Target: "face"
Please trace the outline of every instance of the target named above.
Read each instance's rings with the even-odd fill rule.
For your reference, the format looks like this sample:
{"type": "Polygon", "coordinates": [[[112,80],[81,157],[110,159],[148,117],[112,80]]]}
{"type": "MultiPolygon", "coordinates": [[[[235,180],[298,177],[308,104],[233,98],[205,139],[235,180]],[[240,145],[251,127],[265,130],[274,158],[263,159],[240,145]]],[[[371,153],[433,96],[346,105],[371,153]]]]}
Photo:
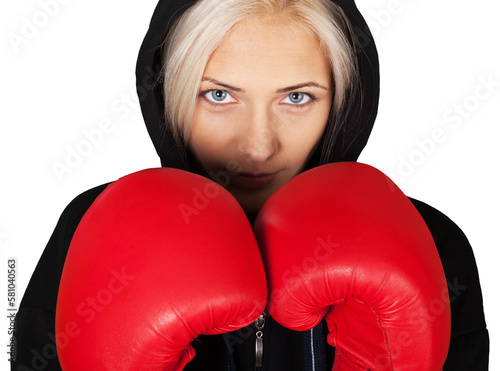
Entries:
{"type": "Polygon", "coordinates": [[[225,40],[213,54],[206,65],[199,91],[189,143],[190,149],[209,176],[227,188],[239,202],[246,212],[256,212],[273,192],[301,171],[314,151],[325,129],[332,101],[332,81],[330,65],[321,52],[316,38],[285,20],[277,17],[249,19],[236,25],[225,40]]]}

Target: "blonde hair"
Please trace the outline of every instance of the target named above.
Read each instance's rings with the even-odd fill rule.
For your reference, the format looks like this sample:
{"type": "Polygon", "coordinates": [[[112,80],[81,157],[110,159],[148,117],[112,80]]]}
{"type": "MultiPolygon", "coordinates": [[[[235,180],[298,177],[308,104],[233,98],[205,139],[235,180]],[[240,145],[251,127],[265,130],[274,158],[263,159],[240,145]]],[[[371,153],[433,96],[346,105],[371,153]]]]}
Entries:
{"type": "Polygon", "coordinates": [[[347,93],[352,86],[352,81],[357,78],[357,64],[352,45],[353,34],[350,24],[341,8],[329,0],[200,0],[180,16],[167,35],[163,48],[163,83],[166,121],[170,124],[177,142],[187,144],[195,108],[199,88],[205,67],[212,54],[224,40],[235,24],[251,17],[259,16],[280,15],[287,17],[296,24],[314,35],[318,40],[322,51],[331,64],[334,87],[333,110],[338,113],[344,103],[347,93]]]}

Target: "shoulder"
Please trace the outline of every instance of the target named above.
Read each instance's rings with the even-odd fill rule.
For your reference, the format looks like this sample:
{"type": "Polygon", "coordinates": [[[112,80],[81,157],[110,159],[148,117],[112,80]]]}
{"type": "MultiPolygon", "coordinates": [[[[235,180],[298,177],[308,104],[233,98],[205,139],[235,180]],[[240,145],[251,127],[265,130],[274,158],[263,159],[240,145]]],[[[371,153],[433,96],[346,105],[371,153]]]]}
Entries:
{"type": "MultiPolygon", "coordinates": [[[[468,240],[464,233],[451,219],[441,212],[434,208],[420,201],[410,198],[413,204],[420,214],[426,223],[432,235],[440,254],[441,258],[446,258],[446,268],[450,270],[462,270],[470,265],[463,259],[473,259],[473,252],[468,240]]],[[[473,263],[475,269],[475,260],[473,263]]]]}
{"type": "MultiPolygon", "coordinates": [[[[62,232],[70,232],[74,231],[85,213],[96,199],[110,183],[106,183],[88,190],[75,197],[65,208],[60,217],[56,228],[56,232],[58,229],[62,232]]],[[[74,233],[70,233],[71,237],[74,233]]]]}
{"type": "Polygon", "coordinates": [[[456,337],[469,332],[485,328],[486,326],[484,317],[483,302],[477,267],[472,248],[467,238],[463,232],[453,221],[440,211],[420,201],[409,198],[426,223],[432,235],[442,263],[447,281],[452,313],[452,338],[456,337]]]}
{"type": "MultiPolygon", "coordinates": [[[[92,188],[82,193],[73,199],[64,209],[58,221],[55,229],[44,252],[44,254],[51,250],[67,250],[75,231],[83,216],[87,211],[96,199],[110,183],[108,183],[92,188]]],[[[60,251],[65,257],[67,251],[60,251]]]]}
{"type": "Polygon", "coordinates": [[[55,311],[55,306],[60,279],[68,250],[74,233],[83,216],[95,200],[110,183],[107,183],[88,190],[75,197],[66,207],[62,213],[52,234],[38,262],[22,300],[21,307],[25,308],[28,307],[43,308],[49,311],[55,311]]]}

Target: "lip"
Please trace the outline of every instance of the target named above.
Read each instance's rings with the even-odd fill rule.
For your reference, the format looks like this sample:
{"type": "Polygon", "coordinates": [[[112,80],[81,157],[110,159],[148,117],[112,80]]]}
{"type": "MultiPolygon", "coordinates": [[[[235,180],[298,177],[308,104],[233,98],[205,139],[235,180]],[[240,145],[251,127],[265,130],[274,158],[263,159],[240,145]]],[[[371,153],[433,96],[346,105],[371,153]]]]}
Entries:
{"type": "Polygon", "coordinates": [[[279,172],[269,173],[264,174],[264,173],[259,174],[245,173],[239,173],[231,174],[231,180],[235,182],[237,185],[253,189],[263,187],[269,184],[274,181],[277,176],[279,172]]]}

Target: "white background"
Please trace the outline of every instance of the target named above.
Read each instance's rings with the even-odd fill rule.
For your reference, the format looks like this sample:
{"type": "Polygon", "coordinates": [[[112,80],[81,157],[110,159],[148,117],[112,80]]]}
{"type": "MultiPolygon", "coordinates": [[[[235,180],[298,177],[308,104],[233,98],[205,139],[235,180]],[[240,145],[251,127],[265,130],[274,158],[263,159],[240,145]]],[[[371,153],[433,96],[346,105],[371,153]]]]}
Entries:
{"type": "MultiPolygon", "coordinates": [[[[18,301],[22,297],[35,266],[62,210],[76,195],[87,189],[143,168],[160,166],[148,137],[134,95],[134,72],[136,56],[156,1],[105,0],[58,0],[58,8],[44,9],[41,5],[57,0],[40,0],[10,1],[2,0],[0,7],[1,42],[0,95],[0,269],[6,273],[8,256],[18,259],[18,301]],[[97,129],[104,119],[111,125],[111,131],[103,134],[102,140],[86,150],[87,154],[67,172],[58,177],[53,168],[54,163],[66,164],[68,153],[81,147],[86,138],[84,132],[97,129]],[[13,35],[26,38],[17,48],[12,41],[13,35]]],[[[490,369],[500,370],[499,341],[498,259],[500,219],[499,181],[500,91],[500,7],[495,1],[435,0],[359,0],[358,5],[370,24],[378,45],[381,65],[381,93],[380,110],[373,134],[360,160],[375,166],[389,174],[406,194],[426,202],[443,211],[463,229],[473,246],[482,284],[487,322],[492,342],[490,369]],[[486,80],[493,81],[489,91],[483,85],[486,80]]],[[[0,349],[7,349],[7,318],[0,325],[0,349]]],[[[7,316],[6,281],[0,291],[4,295],[3,313],[7,316]]],[[[7,354],[1,351],[0,370],[7,369],[7,354]]]]}

